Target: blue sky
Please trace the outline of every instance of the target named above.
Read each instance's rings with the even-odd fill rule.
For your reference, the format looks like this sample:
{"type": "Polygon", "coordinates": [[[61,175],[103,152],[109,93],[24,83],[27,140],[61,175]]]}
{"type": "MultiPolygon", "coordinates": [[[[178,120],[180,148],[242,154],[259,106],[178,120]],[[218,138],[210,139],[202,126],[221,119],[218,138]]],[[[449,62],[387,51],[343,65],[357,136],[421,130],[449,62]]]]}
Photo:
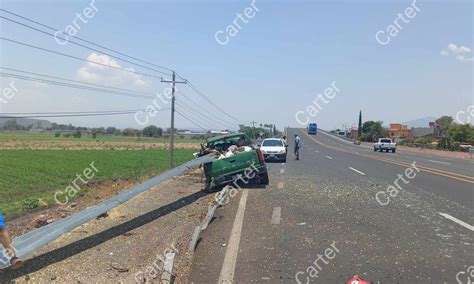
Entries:
{"type": "MultiPolygon", "coordinates": [[[[386,123],[401,122],[428,116],[453,115],[474,103],[473,82],[473,1],[415,1],[420,10],[408,23],[402,23],[398,34],[386,45],[379,44],[375,38],[376,32],[387,28],[414,1],[254,1],[259,11],[242,28],[226,45],[220,45],[214,38],[215,33],[226,28],[252,1],[96,1],[97,13],[86,23],[81,23],[78,36],[175,70],[190,80],[222,108],[245,121],[253,120],[264,123],[276,123],[280,129],[285,125],[296,126],[295,113],[305,108],[335,80],[340,91],[312,120],[326,129],[356,124],[359,110],[363,112],[364,120],[381,120],[386,123]],[[465,59],[455,58],[461,54],[465,59]],[[444,49],[447,55],[440,54],[444,49]]],[[[26,83],[16,79],[18,93],[5,104],[0,104],[2,112],[34,112],[133,109],[144,108],[152,103],[150,99],[129,98],[34,83],[26,83]]],[[[2,66],[20,69],[73,79],[87,79],[78,72],[85,67],[89,74],[98,71],[84,63],[0,41],[2,66]]],[[[2,1],[3,8],[62,30],[73,21],[76,13],[81,13],[91,1],[2,1]]],[[[52,38],[1,20],[1,36],[86,58],[93,52],[71,45],[60,45],[52,38]]],[[[157,80],[143,77],[144,85],[136,85],[130,75],[102,74],[98,83],[159,93],[167,86],[157,80]]],[[[54,121],[94,126],[142,127],[130,116],[59,119],[54,121]]],[[[197,96],[186,86],[178,86],[193,102],[178,94],[177,100],[231,121],[197,96]]],[[[169,112],[163,112],[151,119],[151,123],[164,127],[169,126],[169,112]]],[[[181,128],[195,128],[188,122],[178,117],[177,125],[181,128]]],[[[218,128],[197,118],[193,122],[208,128],[218,128]]],[[[2,79],[2,90],[12,79],[2,79]]],[[[118,61],[119,66],[129,68],[130,64],[118,61]]]]}

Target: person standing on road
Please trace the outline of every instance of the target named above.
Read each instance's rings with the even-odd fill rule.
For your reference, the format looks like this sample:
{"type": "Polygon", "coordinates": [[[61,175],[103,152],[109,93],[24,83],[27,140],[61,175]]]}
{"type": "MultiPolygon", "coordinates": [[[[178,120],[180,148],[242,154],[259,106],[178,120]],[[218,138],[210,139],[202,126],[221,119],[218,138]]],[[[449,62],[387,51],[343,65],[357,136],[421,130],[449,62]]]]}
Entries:
{"type": "Polygon", "coordinates": [[[10,263],[13,269],[17,269],[23,266],[23,261],[16,256],[15,248],[14,248],[8,231],[5,222],[4,216],[2,212],[0,212],[0,243],[4,248],[6,257],[10,258],[10,263]]]}
{"type": "Polygon", "coordinates": [[[295,133],[294,146],[294,153],[297,159],[298,161],[299,159],[299,150],[301,145],[301,141],[300,137],[296,134],[295,133]]]}

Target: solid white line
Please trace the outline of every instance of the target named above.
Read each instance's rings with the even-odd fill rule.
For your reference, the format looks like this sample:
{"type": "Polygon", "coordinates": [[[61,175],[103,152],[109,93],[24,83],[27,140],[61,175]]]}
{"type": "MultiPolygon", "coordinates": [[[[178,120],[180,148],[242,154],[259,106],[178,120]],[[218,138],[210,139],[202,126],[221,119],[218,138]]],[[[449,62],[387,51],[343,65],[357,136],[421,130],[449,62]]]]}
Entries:
{"type": "Polygon", "coordinates": [[[350,167],[348,168],[362,175],[366,175],[366,174],[354,168],[350,167]]]}
{"type": "Polygon", "coordinates": [[[284,174],[285,169],[284,171],[284,169],[280,169],[280,174],[284,174]]]}
{"type": "Polygon", "coordinates": [[[279,182],[278,185],[278,189],[283,189],[284,185],[284,183],[283,182],[279,182]]]}
{"type": "Polygon", "coordinates": [[[274,225],[280,224],[281,216],[281,207],[275,207],[273,211],[271,224],[275,224],[274,225]]]}
{"type": "Polygon", "coordinates": [[[228,246],[226,251],[222,268],[220,274],[218,283],[234,283],[234,276],[239,247],[246,205],[248,193],[248,189],[244,189],[239,203],[238,208],[231,233],[228,246]]]}
{"type": "Polygon", "coordinates": [[[445,213],[438,212],[440,215],[456,223],[457,223],[462,226],[472,231],[474,231],[474,226],[473,226],[458,219],[445,213]]]}
{"type": "Polygon", "coordinates": [[[333,158],[329,156],[324,156],[327,158],[332,160],[333,158]]]}
{"type": "Polygon", "coordinates": [[[428,161],[441,164],[451,165],[451,163],[438,161],[434,160],[428,160],[428,161]]]}

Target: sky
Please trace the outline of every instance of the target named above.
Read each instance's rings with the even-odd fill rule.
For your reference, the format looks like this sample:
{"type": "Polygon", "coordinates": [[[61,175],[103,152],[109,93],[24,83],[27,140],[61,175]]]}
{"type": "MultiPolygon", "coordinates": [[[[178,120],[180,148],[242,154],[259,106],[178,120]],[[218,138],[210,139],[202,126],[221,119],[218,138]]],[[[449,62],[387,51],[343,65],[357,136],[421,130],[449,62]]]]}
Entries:
{"type": "MultiPolygon", "coordinates": [[[[83,38],[132,56],[175,70],[195,86],[226,113],[219,111],[185,84],[178,84],[176,126],[181,129],[221,129],[251,122],[274,124],[280,129],[286,126],[300,126],[298,120],[316,122],[323,130],[357,125],[360,109],[364,120],[382,121],[386,124],[444,115],[454,116],[474,104],[473,78],[473,1],[463,1],[299,1],[115,1],[107,0],[33,1],[3,0],[0,7],[65,32],[73,23],[78,12],[87,23],[76,19],[76,36],[83,38]],[[320,101],[317,115],[310,116],[307,110],[332,84],[338,91],[320,101]],[[87,19],[84,14],[86,8],[98,10],[87,19]],[[233,25],[233,37],[228,34],[228,25],[233,25]],[[217,34],[219,39],[228,43],[222,45],[215,39],[217,34]],[[239,12],[245,21],[236,18],[239,12]],[[251,17],[245,17],[245,8],[251,17]],[[220,122],[209,121],[218,117],[220,122]]],[[[0,96],[0,112],[35,112],[133,110],[153,106],[153,98],[136,98],[0,77],[2,92],[0,96]],[[4,97],[5,89],[11,89],[14,96],[4,97]]],[[[61,56],[0,40],[0,66],[69,79],[162,95],[170,85],[155,78],[117,70],[61,56]]],[[[1,37],[64,53],[104,64],[159,76],[160,74],[69,43],[61,45],[52,37],[0,18],[1,37]]],[[[139,123],[134,114],[114,116],[57,118],[50,121],[93,127],[108,126],[143,128],[145,121],[166,128],[170,123],[169,99],[159,100],[160,112],[139,115],[139,123]]],[[[0,16],[32,24],[0,11],[0,16]]]]}

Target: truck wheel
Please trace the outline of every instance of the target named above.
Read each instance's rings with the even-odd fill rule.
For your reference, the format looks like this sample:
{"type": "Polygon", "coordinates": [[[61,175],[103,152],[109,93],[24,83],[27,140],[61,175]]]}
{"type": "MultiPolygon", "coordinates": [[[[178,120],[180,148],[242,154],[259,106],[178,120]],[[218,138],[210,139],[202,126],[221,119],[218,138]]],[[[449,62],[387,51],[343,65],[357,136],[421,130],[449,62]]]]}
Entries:
{"type": "Polygon", "coordinates": [[[270,184],[269,183],[269,181],[268,172],[264,172],[260,177],[260,180],[261,184],[266,185],[270,184]]]}
{"type": "Polygon", "coordinates": [[[374,146],[374,150],[376,153],[377,150],[374,146]]]}
{"type": "Polygon", "coordinates": [[[393,148],[392,153],[395,153],[396,151],[396,149],[394,149],[393,148]]]}

